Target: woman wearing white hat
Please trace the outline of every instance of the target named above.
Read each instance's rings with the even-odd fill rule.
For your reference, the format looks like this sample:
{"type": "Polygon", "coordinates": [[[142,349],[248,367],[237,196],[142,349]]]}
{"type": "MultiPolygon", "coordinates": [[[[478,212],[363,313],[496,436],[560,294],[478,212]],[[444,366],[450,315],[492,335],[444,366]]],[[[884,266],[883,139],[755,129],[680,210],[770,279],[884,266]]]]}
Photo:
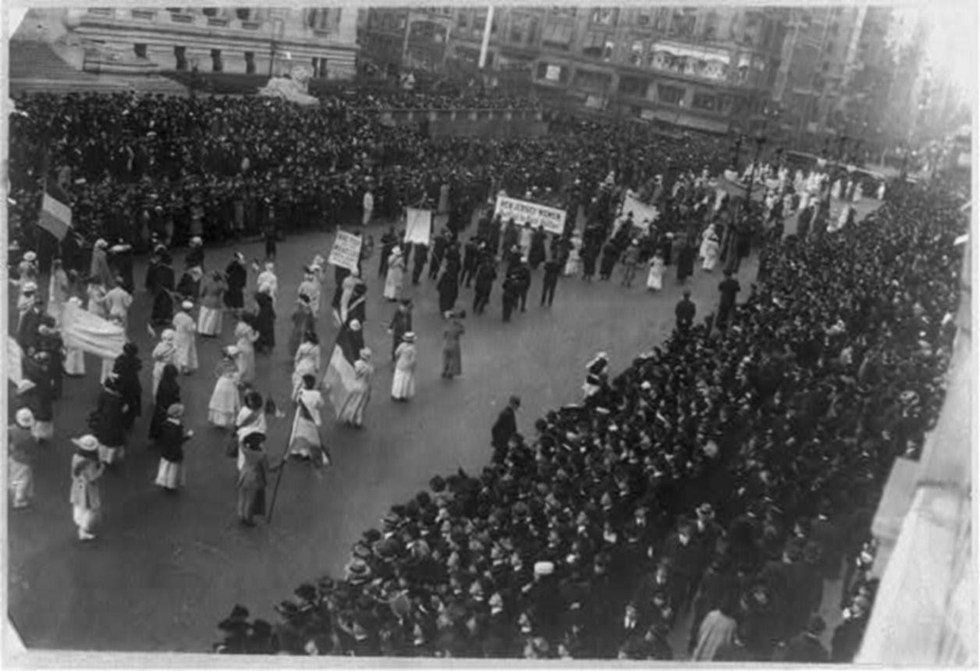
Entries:
{"type": "Polygon", "coordinates": [[[15,424],[8,428],[8,459],[9,486],[13,495],[13,509],[19,509],[27,507],[33,498],[34,490],[33,463],[37,455],[37,443],[32,434],[34,422],[33,414],[29,408],[20,408],[15,414],[15,424]]]}
{"type": "Polygon", "coordinates": [[[414,332],[408,332],[403,337],[403,341],[395,351],[396,364],[392,384],[391,395],[393,400],[400,401],[407,401],[413,397],[415,392],[415,370],[417,362],[417,356],[415,343],[416,339],[414,332]]]}
{"type": "Polygon", "coordinates": [[[401,246],[396,244],[389,255],[387,272],[383,294],[386,299],[390,301],[395,301],[400,298],[404,283],[404,278],[406,265],[401,246]]]}
{"type": "Polygon", "coordinates": [[[175,362],[182,374],[190,374],[198,369],[198,360],[196,344],[196,323],[190,312],[193,308],[193,302],[186,300],[181,304],[181,308],[173,318],[173,325],[175,332],[174,344],[176,349],[175,362]]]}
{"type": "Polygon", "coordinates": [[[152,392],[155,397],[163,371],[166,365],[171,364],[176,365],[176,347],[174,342],[176,334],[173,329],[165,329],[160,336],[160,341],[155,347],[152,353],[153,364],[152,377],[152,392]]]}
{"type": "Polygon", "coordinates": [[[224,349],[222,358],[217,365],[215,372],[217,379],[213,392],[210,398],[208,419],[211,424],[224,428],[234,427],[241,406],[238,387],[239,378],[236,360],[240,350],[232,344],[224,349]]]}
{"type": "Polygon", "coordinates": [[[78,538],[83,541],[94,539],[93,529],[97,522],[102,505],[101,488],[98,481],[104,472],[105,467],[99,458],[99,442],[92,434],[71,440],[77,448],[72,457],[71,468],[72,482],[70,500],[73,510],[73,519],[78,529],[78,538]]]}

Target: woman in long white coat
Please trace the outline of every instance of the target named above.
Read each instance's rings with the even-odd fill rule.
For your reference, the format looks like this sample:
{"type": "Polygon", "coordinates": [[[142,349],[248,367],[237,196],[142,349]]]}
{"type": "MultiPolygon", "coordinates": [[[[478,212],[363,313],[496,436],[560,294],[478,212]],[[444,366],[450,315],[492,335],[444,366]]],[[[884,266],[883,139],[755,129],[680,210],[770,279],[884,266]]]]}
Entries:
{"type": "Polygon", "coordinates": [[[720,248],[720,241],[714,224],[711,224],[705,231],[700,250],[700,256],[703,260],[702,269],[711,272],[717,264],[720,248]]]}
{"type": "Polygon", "coordinates": [[[99,442],[92,434],[71,440],[77,448],[72,457],[71,466],[71,475],[72,481],[70,499],[73,511],[73,520],[78,530],[78,539],[85,541],[95,539],[94,528],[98,521],[102,505],[101,487],[97,482],[104,472],[106,466],[99,460],[99,442]]]}
{"type": "Polygon", "coordinates": [[[181,305],[181,310],[173,317],[173,324],[176,334],[174,343],[176,347],[176,364],[182,374],[190,374],[198,369],[198,360],[196,344],[196,335],[197,327],[194,319],[190,314],[194,304],[189,301],[184,301],[181,305]]]}
{"type": "Polygon", "coordinates": [[[664,260],[660,252],[656,252],[649,263],[649,269],[646,284],[647,291],[659,291],[662,287],[664,270],[665,268],[664,260]]]}
{"type": "Polygon", "coordinates": [[[247,322],[239,321],[235,328],[234,335],[236,340],[235,344],[239,351],[236,359],[239,375],[239,383],[243,385],[252,384],[255,379],[255,355],[254,344],[259,337],[257,332],[247,322]]]}
{"type": "Polygon", "coordinates": [[[563,272],[564,277],[580,275],[582,268],[582,263],[580,251],[582,244],[582,239],[577,234],[572,237],[570,242],[571,246],[569,250],[569,254],[564,267],[563,272]]]}
{"type": "Polygon", "coordinates": [[[406,265],[403,253],[400,245],[395,245],[388,259],[388,267],[383,295],[387,300],[392,301],[399,300],[403,288],[405,271],[406,265]]]}
{"type": "Polygon", "coordinates": [[[70,297],[70,290],[71,286],[67,274],[63,268],[61,259],[54,259],[52,263],[48,292],[48,300],[46,308],[47,313],[55,319],[56,326],[60,327],[64,305],[70,297]]]}
{"type": "MultiPolygon", "coordinates": [[[[65,346],[65,354],[64,371],[66,375],[73,377],[85,376],[85,362],[84,353],[81,349],[73,347],[65,346]]],[[[66,302],[79,310],[82,306],[82,302],[80,298],[73,296],[66,302]]]]}
{"type": "Polygon", "coordinates": [[[415,372],[417,361],[417,355],[415,343],[416,339],[414,332],[407,332],[403,337],[403,341],[395,351],[396,364],[392,384],[391,395],[393,400],[400,401],[407,401],[415,395],[415,372]]]}
{"type": "Polygon", "coordinates": [[[172,329],[166,329],[161,334],[160,341],[155,347],[152,353],[153,366],[152,373],[152,392],[155,397],[165,366],[169,364],[175,364],[176,360],[175,331],[172,329]]]}
{"type": "Polygon", "coordinates": [[[238,353],[238,348],[233,345],[225,348],[215,371],[217,378],[214,389],[209,401],[208,411],[208,420],[212,425],[224,428],[234,427],[241,406],[238,387],[238,373],[235,359],[238,353]]]}
{"type": "Polygon", "coordinates": [[[294,359],[294,370],[292,376],[292,395],[297,394],[302,386],[302,380],[305,375],[311,375],[318,377],[321,365],[321,347],[315,332],[309,331],[303,335],[303,340],[297,349],[294,359]]]}
{"type": "Polygon", "coordinates": [[[296,410],[289,440],[289,455],[307,459],[311,458],[325,466],[330,464],[329,457],[321,439],[319,429],[322,423],[320,409],[325,405],[321,394],[316,388],[316,378],[312,375],[305,375],[302,380],[302,387],[293,397],[296,404],[296,410]]]}

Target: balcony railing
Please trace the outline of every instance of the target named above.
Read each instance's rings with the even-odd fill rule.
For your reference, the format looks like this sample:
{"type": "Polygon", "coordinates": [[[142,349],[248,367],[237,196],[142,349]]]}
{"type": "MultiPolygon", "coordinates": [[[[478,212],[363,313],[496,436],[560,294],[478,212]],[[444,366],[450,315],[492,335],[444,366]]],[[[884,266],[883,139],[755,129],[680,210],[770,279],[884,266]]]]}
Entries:
{"type": "Polygon", "coordinates": [[[135,19],[153,21],[156,15],[156,11],[149,9],[135,9],[131,11],[131,16],[135,19]]]}

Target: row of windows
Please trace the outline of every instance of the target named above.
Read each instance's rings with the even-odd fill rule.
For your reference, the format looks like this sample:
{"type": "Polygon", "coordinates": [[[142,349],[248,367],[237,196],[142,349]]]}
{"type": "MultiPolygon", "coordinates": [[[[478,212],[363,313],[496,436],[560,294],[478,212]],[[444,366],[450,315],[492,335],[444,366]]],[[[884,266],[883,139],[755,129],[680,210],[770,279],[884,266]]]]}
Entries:
{"type": "MultiPolygon", "coordinates": [[[[188,57],[186,46],[173,46],[174,60],[174,69],[178,71],[187,71],[191,69],[191,63],[188,57]]],[[[311,62],[311,72],[314,77],[327,77],[328,59],[324,57],[312,57],[311,62]]],[[[222,49],[210,49],[211,72],[224,72],[225,66],[222,49]]],[[[243,51],[245,66],[245,74],[256,74],[255,51],[243,51]]],[[[144,43],[135,43],[134,48],[134,54],[138,59],[148,59],[148,46],[144,43]]]]}
{"type": "MultiPolygon", "coordinates": [[[[617,94],[652,100],[670,105],[687,106],[688,94],[684,87],[667,84],[654,83],[647,79],[636,77],[622,77],[617,88],[617,94]]],[[[725,113],[740,113],[747,109],[748,101],[745,97],[728,94],[699,91],[695,90],[690,97],[690,108],[698,110],[725,113]]],[[[607,73],[584,70],[577,70],[571,83],[575,88],[583,91],[605,95],[610,93],[613,78],[607,73]]],[[[569,67],[542,62],[537,66],[537,78],[567,85],[570,76],[569,67]]]]}

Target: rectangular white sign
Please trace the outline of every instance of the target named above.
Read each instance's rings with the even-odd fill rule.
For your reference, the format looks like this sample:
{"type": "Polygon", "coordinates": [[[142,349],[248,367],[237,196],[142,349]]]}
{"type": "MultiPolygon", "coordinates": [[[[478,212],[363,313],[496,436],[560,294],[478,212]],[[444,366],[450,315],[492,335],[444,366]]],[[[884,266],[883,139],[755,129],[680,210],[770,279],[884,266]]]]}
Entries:
{"type": "Polygon", "coordinates": [[[504,196],[497,196],[494,214],[499,214],[505,225],[512,218],[517,224],[522,225],[528,222],[535,230],[541,225],[546,232],[561,234],[564,230],[566,215],[565,211],[531,202],[516,199],[504,196]]]}
{"type": "Polygon", "coordinates": [[[357,269],[358,262],[361,250],[362,240],[360,236],[344,231],[338,231],[328,258],[328,263],[337,266],[347,268],[353,271],[357,269]]]}
{"type": "Polygon", "coordinates": [[[432,211],[426,209],[406,208],[406,235],[405,240],[410,243],[428,245],[431,237],[432,221],[432,211]]]}

